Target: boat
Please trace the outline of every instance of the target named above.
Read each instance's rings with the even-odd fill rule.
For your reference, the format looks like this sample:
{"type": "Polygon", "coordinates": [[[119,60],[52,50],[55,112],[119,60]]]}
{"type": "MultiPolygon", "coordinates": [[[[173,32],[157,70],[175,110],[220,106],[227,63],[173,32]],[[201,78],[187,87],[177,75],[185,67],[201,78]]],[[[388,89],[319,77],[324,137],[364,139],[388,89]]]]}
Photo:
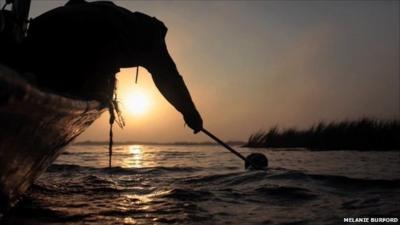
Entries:
{"type": "Polygon", "coordinates": [[[66,97],[38,87],[24,74],[18,73],[18,67],[14,67],[7,62],[8,58],[18,59],[14,47],[23,39],[27,29],[30,0],[10,0],[1,8],[0,23],[1,56],[0,63],[0,215],[15,205],[18,201],[34,182],[62,152],[65,147],[70,143],[97,119],[107,109],[107,104],[92,100],[86,101],[71,97],[66,97]],[[4,10],[8,4],[12,6],[11,10],[4,10]]]}
{"type": "Polygon", "coordinates": [[[97,119],[106,109],[106,105],[96,101],[84,101],[65,97],[41,90],[33,85],[12,69],[0,64],[0,212],[6,210],[15,205],[32,184],[62,152],[65,147],[70,143],[97,119]]]}

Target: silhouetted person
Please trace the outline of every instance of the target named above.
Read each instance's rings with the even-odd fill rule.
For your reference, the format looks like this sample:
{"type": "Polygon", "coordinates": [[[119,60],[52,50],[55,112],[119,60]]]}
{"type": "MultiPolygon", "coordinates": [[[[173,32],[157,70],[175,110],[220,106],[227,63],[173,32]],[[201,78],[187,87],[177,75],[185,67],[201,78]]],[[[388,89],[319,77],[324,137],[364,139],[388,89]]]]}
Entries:
{"type": "Polygon", "coordinates": [[[25,43],[28,57],[25,71],[33,72],[37,77],[37,82],[39,86],[59,93],[84,99],[96,99],[102,101],[106,101],[112,98],[115,87],[115,75],[120,68],[142,66],[150,72],[157,87],[162,94],[178,111],[182,113],[187,124],[196,132],[202,130],[202,120],[178,71],[174,62],[168,52],[165,41],[167,29],[163,23],[155,18],[138,12],[132,12],[107,1],[87,2],[83,0],[70,0],[66,5],[47,12],[34,19],[31,23],[25,43]]]}

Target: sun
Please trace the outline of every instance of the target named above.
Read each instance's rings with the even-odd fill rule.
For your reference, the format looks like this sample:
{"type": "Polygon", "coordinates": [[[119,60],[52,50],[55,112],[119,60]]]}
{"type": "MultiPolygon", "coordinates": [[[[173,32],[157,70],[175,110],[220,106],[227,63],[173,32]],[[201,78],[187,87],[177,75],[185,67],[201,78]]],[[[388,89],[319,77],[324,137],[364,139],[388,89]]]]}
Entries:
{"type": "Polygon", "coordinates": [[[130,113],[135,116],[140,116],[145,114],[149,111],[150,105],[150,101],[148,97],[144,91],[139,89],[138,89],[131,92],[127,93],[123,96],[122,97],[122,104],[125,110],[126,110],[130,113]]]}

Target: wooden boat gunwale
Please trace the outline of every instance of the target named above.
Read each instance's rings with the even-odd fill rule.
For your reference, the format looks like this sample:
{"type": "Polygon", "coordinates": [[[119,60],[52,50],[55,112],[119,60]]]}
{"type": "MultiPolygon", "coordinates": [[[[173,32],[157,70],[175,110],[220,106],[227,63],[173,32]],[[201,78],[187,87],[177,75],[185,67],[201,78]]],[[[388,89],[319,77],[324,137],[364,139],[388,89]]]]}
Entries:
{"type": "Polygon", "coordinates": [[[33,104],[39,104],[43,107],[46,107],[61,112],[63,111],[75,114],[79,114],[87,111],[91,109],[96,109],[100,110],[105,108],[105,104],[95,100],[91,100],[87,101],[79,99],[70,98],[53,93],[49,92],[46,93],[42,90],[40,90],[30,84],[14,71],[0,64],[0,109],[4,103],[4,99],[8,97],[8,102],[17,100],[21,100],[25,102],[29,102],[33,104]]]}

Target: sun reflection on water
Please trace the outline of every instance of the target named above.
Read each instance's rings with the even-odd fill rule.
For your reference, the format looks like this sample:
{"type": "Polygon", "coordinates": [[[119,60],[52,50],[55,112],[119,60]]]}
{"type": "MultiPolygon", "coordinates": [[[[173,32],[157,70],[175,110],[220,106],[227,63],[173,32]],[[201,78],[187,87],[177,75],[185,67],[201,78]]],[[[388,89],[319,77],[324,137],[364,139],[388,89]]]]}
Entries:
{"type": "Polygon", "coordinates": [[[123,221],[125,225],[126,224],[137,224],[136,220],[134,218],[130,217],[125,217],[123,221]]]}
{"type": "Polygon", "coordinates": [[[128,158],[127,157],[125,165],[132,168],[139,168],[143,167],[143,147],[140,145],[130,145],[128,148],[129,153],[133,156],[128,158]]]}
{"type": "Polygon", "coordinates": [[[130,146],[129,147],[129,152],[133,154],[135,156],[140,155],[142,151],[142,147],[139,145],[132,145],[130,146]]]}

